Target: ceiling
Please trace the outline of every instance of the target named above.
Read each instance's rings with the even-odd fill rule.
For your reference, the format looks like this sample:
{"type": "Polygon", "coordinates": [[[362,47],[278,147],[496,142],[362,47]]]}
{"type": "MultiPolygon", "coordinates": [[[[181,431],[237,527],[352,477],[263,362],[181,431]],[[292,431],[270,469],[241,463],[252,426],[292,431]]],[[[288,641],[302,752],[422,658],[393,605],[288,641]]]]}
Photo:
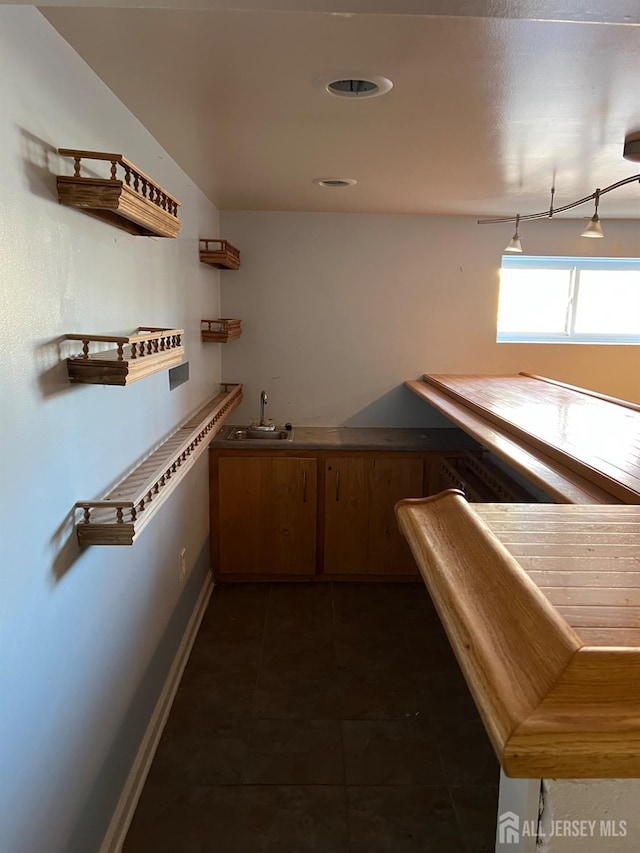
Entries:
{"type": "MultiPolygon", "coordinates": [[[[532,213],[549,207],[549,188],[555,182],[557,207],[640,171],[640,166],[621,158],[625,134],[640,131],[640,5],[636,2],[529,2],[412,0],[345,0],[338,6],[328,0],[246,1],[241,12],[233,2],[191,2],[215,8],[118,8],[116,0],[103,0],[96,8],[46,7],[41,11],[220,209],[386,212],[498,216],[532,213]],[[317,80],[331,73],[355,75],[380,74],[393,80],[393,89],[384,96],[362,100],[339,99],[327,94],[317,80]],[[312,183],[319,177],[356,178],[356,186],[330,190],[312,183]],[[381,13],[359,13],[363,4],[381,13]],[[416,7],[429,10],[429,14],[414,14],[416,7]],[[326,11],[286,11],[291,8],[326,11]]],[[[640,183],[634,183],[602,197],[600,215],[640,218],[640,183]]],[[[591,206],[572,211],[573,216],[591,215],[591,206]]],[[[165,0],[163,6],[178,6],[181,0],[165,0]]]]}

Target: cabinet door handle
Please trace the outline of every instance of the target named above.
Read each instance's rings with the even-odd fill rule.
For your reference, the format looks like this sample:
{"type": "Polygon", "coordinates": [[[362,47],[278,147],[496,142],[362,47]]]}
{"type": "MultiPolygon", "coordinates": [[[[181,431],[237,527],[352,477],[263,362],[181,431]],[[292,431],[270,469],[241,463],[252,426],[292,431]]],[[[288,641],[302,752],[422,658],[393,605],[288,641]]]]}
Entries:
{"type": "Polygon", "coordinates": [[[306,503],[307,501],[307,474],[306,470],[304,471],[303,472],[303,502],[306,503]]]}
{"type": "Polygon", "coordinates": [[[336,482],[335,499],[337,503],[340,499],[340,471],[338,468],[336,471],[336,482]]]}

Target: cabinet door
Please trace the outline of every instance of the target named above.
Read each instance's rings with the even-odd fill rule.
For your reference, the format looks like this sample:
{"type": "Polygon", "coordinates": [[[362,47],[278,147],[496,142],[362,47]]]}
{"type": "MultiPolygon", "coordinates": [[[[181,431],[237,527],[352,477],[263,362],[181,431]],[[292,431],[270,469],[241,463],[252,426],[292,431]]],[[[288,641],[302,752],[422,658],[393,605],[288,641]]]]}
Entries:
{"type": "Polygon", "coordinates": [[[423,461],[419,459],[397,457],[335,457],[327,459],[325,474],[325,503],[324,572],[330,574],[412,575],[418,572],[409,549],[398,528],[394,513],[395,503],[402,498],[423,496],[423,461]]]}
{"type": "Polygon", "coordinates": [[[220,457],[218,461],[218,514],[217,529],[212,530],[212,536],[218,539],[219,574],[313,575],[316,570],[316,548],[317,464],[315,459],[308,459],[261,455],[257,457],[220,457]]]}
{"type": "Polygon", "coordinates": [[[364,458],[342,457],[344,458],[327,458],[325,465],[325,493],[324,572],[331,574],[350,574],[365,573],[367,564],[368,541],[369,468],[371,460],[364,458]]]}

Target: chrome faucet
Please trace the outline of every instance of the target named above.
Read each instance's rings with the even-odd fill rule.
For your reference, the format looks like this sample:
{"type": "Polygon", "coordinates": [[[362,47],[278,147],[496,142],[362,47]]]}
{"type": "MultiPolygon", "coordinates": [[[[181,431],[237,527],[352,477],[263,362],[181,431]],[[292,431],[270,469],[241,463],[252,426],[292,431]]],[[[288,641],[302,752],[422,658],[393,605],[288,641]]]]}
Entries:
{"type": "Polygon", "coordinates": [[[259,423],[257,429],[268,431],[272,431],[275,430],[275,424],[265,424],[265,407],[268,401],[268,397],[266,391],[262,389],[260,396],[260,418],[259,423]]]}
{"type": "Polygon", "coordinates": [[[264,413],[265,407],[268,401],[268,397],[266,391],[262,389],[260,397],[260,417],[259,426],[265,426],[264,413]]]}

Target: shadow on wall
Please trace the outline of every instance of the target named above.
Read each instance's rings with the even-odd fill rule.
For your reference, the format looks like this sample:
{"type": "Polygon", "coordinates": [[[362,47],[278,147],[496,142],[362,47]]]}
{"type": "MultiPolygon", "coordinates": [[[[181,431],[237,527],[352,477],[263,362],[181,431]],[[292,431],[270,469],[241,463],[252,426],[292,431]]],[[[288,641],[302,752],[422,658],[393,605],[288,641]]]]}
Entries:
{"type": "Polygon", "coordinates": [[[76,533],[76,519],[77,511],[74,506],[65,517],[62,523],[54,533],[50,541],[50,546],[53,553],[53,559],[51,569],[52,584],[59,582],[72,567],[82,554],[84,549],[80,548],[76,533]]]}
{"type": "MultiPolygon", "coordinates": [[[[22,139],[21,147],[25,174],[27,178],[30,191],[35,195],[46,200],[52,201],[58,204],[57,176],[64,173],[61,162],[74,163],[69,157],[60,158],[57,147],[35,135],[25,128],[19,127],[19,132],[22,139]]],[[[83,161],[83,177],[106,178],[101,174],[86,166],[83,161]]]]}
{"type": "Polygon", "coordinates": [[[433,408],[421,400],[407,388],[403,385],[399,385],[344,421],[340,426],[349,427],[443,428],[453,428],[453,424],[433,408]]]}
{"type": "Polygon", "coordinates": [[[43,398],[78,390],[80,386],[69,381],[66,360],[66,355],[63,350],[68,344],[63,335],[38,345],[35,349],[35,358],[39,373],[38,383],[43,398]]]}
{"type": "Polygon", "coordinates": [[[50,143],[36,136],[24,128],[19,127],[19,131],[22,138],[21,144],[25,174],[27,178],[30,191],[35,195],[41,198],[58,203],[57,183],[55,171],[52,171],[52,158],[58,158],[57,148],[50,143]]]}

